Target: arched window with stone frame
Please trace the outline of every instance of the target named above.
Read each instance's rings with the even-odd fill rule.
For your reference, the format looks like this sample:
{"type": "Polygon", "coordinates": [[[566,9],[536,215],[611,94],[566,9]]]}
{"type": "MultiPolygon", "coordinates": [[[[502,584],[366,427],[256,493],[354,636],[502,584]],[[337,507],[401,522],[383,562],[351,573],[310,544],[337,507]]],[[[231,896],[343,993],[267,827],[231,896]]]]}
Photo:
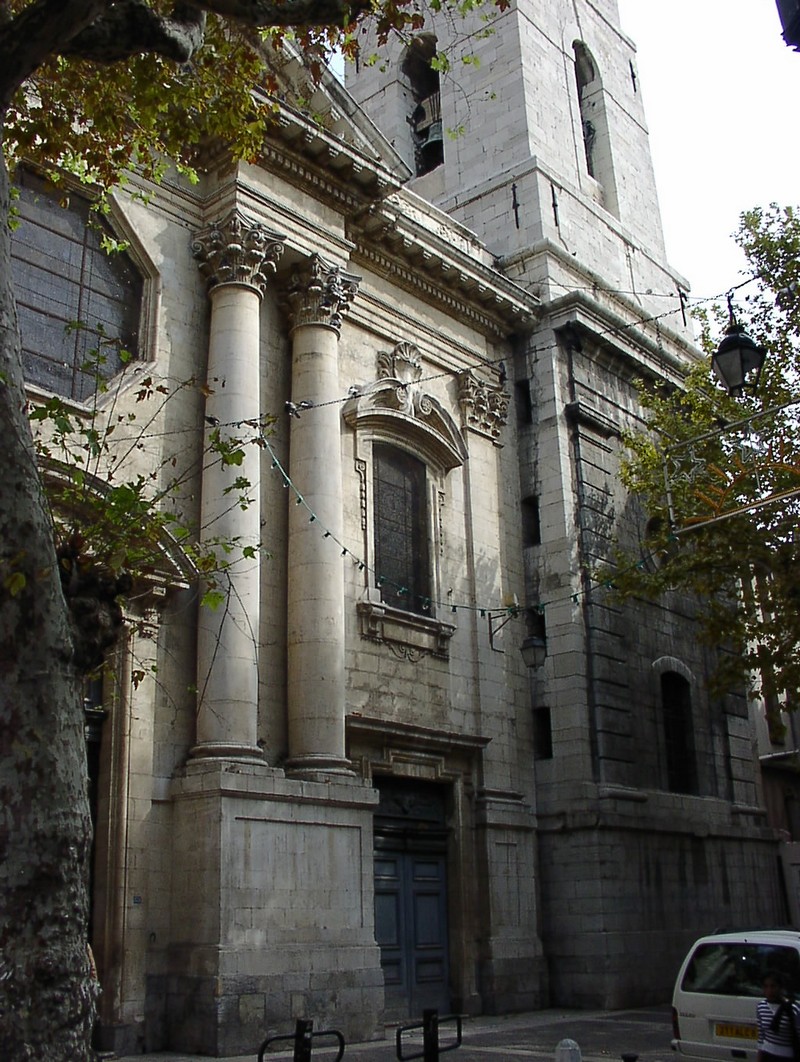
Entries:
{"type": "Polygon", "coordinates": [[[67,183],[56,187],[28,169],[16,172],[16,222],[12,236],[12,263],[26,382],[38,390],[80,403],[88,402],[98,389],[121,372],[126,362],[147,357],[156,273],[151,263],[135,247],[135,241],[120,215],[110,207],[108,217],[96,210],[83,192],[67,183]]]}
{"type": "Polygon", "coordinates": [[[374,544],[376,583],[380,587],[382,600],[398,608],[421,614],[431,614],[431,531],[426,464],[422,460],[400,447],[376,441],[373,445],[373,494],[374,544]]]}
{"type": "Polygon", "coordinates": [[[687,794],[697,794],[699,790],[694,728],[695,723],[693,706],[691,672],[677,658],[665,657],[655,662],[653,666],[659,676],[661,742],[658,743],[663,749],[663,770],[664,788],[669,792],[687,794]]]}
{"type": "Polygon", "coordinates": [[[598,66],[591,52],[583,42],[576,40],[573,45],[574,68],[583,155],[587,174],[597,182],[600,201],[605,208],[615,216],[619,215],[618,199],[605,93],[598,66]]]}
{"type": "Polygon", "coordinates": [[[443,602],[441,559],[443,548],[443,513],[447,501],[450,475],[467,460],[466,447],[457,423],[436,398],[424,392],[420,384],[422,366],[419,351],[410,343],[400,343],[391,351],[378,354],[378,381],[361,389],[344,407],[344,420],[355,433],[356,468],[361,484],[361,524],[364,536],[360,572],[363,584],[359,609],[362,636],[444,656],[455,627],[443,602]]]}

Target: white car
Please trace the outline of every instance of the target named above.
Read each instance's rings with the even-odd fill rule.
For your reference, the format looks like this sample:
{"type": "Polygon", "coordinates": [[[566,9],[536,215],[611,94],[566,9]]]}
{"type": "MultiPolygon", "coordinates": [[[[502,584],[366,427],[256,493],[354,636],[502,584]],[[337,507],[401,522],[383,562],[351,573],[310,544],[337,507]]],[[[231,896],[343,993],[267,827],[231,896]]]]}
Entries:
{"type": "Polygon", "coordinates": [[[730,933],[721,933],[704,937],[694,943],[680,969],[673,994],[673,1049],[689,1058],[709,1060],[743,1060],[755,1062],[757,1047],[756,1007],[763,994],[763,980],[768,971],[781,975],[788,991],[795,996],[800,992],[800,932],[788,929],[730,933]]]}

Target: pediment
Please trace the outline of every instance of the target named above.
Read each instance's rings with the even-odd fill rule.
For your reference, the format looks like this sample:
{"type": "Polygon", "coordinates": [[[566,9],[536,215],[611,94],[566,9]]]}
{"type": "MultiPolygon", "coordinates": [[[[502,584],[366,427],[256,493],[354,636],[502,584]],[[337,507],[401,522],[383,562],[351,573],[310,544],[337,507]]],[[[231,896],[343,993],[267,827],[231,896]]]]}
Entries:
{"type": "Polygon", "coordinates": [[[421,384],[421,364],[416,346],[401,342],[390,352],[381,352],[378,357],[379,380],[358,390],[345,405],[343,415],[347,424],[355,430],[367,431],[391,441],[406,440],[428,461],[446,472],[461,466],[468,458],[466,445],[458,425],[439,400],[425,391],[421,384]]]}

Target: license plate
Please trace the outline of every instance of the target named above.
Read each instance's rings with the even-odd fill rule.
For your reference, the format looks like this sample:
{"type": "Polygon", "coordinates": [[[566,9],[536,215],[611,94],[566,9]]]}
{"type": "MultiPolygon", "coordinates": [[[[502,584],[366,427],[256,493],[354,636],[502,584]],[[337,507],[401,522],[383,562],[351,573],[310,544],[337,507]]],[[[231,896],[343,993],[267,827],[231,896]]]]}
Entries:
{"type": "Polygon", "coordinates": [[[757,1027],[749,1025],[722,1023],[715,1023],[715,1036],[730,1039],[742,1039],[754,1041],[757,1039],[757,1027]]]}

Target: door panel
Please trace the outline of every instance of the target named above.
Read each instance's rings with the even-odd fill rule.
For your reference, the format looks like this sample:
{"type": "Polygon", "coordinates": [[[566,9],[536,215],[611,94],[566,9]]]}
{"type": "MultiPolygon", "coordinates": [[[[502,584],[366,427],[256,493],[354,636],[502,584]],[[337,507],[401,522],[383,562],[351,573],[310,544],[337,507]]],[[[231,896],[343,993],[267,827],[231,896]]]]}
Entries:
{"type": "Polygon", "coordinates": [[[421,1017],[423,1009],[435,1007],[443,1013],[449,1011],[445,856],[426,853],[423,858],[410,851],[394,852],[381,852],[375,862],[375,904],[377,941],[380,947],[385,983],[387,1018],[421,1017]]]}

